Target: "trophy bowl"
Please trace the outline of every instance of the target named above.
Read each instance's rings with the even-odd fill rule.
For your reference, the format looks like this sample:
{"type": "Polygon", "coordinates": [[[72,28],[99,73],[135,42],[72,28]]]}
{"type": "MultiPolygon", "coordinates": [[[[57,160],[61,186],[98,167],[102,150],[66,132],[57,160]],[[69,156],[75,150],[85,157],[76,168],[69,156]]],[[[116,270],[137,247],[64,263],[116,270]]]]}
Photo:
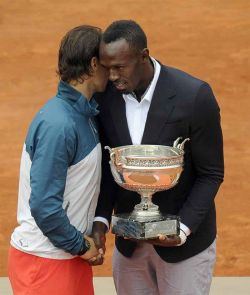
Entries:
{"type": "Polygon", "coordinates": [[[135,191],[141,195],[141,202],[135,206],[133,211],[129,213],[113,215],[112,220],[112,232],[118,235],[125,236],[129,238],[142,239],[156,238],[158,234],[173,235],[179,234],[179,216],[164,215],[159,211],[158,206],[152,203],[152,196],[155,192],[167,190],[173,187],[177,184],[183,169],[184,155],[184,145],[188,138],[179,144],[181,138],[177,138],[173,146],[153,145],[131,145],[116,147],[115,148],[105,147],[110,153],[110,166],[113,177],[117,184],[128,190],[135,191]]]}

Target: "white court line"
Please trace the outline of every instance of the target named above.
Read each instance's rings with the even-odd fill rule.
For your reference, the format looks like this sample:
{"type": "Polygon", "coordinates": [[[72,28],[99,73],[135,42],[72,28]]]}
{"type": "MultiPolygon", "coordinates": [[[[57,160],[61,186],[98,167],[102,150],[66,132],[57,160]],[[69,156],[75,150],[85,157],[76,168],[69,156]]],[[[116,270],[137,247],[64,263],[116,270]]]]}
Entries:
{"type": "MultiPolygon", "coordinates": [[[[250,295],[250,277],[214,277],[213,280],[210,295],[250,295]]],[[[116,295],[115,289],[113,283],[113,279],[110,277],[95,277],[94,280],[95,291],[95,295],[116,295]]],[[[0,277],[0,295],[12,295],[12,293],[8,278],[4,277],[0,277]]]]}

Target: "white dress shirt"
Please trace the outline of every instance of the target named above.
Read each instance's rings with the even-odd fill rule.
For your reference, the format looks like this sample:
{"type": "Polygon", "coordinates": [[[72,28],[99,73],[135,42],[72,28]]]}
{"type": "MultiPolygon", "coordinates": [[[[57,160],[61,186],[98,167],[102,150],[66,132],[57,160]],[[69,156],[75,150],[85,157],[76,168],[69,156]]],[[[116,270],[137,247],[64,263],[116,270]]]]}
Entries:
{"type": "MultiPolygon", "coordinates": [[[[159,63],[155,59],[151,57],[151,61],[153,62],[154,68],[154,74],[153,78],[148,87],[142,96],[140,102],[136,99],[135,94],[131,93],[122,95],[125,102],[127,123],[131,139],[133,144],[141,144],[142,139],[147,118],[148,113],[151,103],[153,95],[160,73],[161,67],[159,63]]],[[[181,223],[180,226],[181,230],[188,236],[191,232],[188,227],[181,223]]],[[[108,222],[105,218],[99,217],[95,217],[95,221],[101,221],[105,223],[109,228],[108,222]]]]}
{"type": "Polygon", "coordinates": [[[151,58],[154,66],[154,75],[152,80],[150,84],[142,96],[140,103],[133,94],[129,93],[130,94],[122,94],[125,101],[126,111],[126,115],[130,136],[133,144],[140,144],[143,136],[145,126],[148,113],[151,103],[153,95],[159,76],[161,68],[159,63],[155,59],[151,58]]]}

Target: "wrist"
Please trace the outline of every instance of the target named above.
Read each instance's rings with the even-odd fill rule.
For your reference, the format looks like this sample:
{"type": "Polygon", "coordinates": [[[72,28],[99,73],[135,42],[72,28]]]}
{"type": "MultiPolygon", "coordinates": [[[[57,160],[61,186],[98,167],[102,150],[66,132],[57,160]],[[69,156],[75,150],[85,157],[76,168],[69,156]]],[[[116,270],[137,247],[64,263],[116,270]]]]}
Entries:
{"type": "Polygon", "coordinates": [[[182,245],[186,242],[187,238],[187,236],[185,232],[181,229],[180,230],[179,237],[181,241],[180,242],[177,246],[181,246],[182,245]]]}
{"type": "Polygon", "coordinates": [[[100,233],[106,234],[108,232],[109,228],[107,224],[101,221],[97,220],[95,222],[94,220],[93,227],[93,232],[97,231],[98,232],[102,232],[100,233]]]}
{"type": "Polygon", "coordinates": [[[91,246],[90,242],[86,239],[83,239],[82,245],[80,250],[77,255],[80,256],[84,255],[91,247],[91,246]]]}
{"type": "Polygon", "coordinates": [[[102,229],[105,233],[109,231],[109,223],[107,219],[103,217],[95,217],[94,220],[93,227],[98,227],[102,228],[102,229]]]}
{"type": "Polygon", "coordinates": [[[187,237],[191,234],[191,232],[190,228],[185,225],[186,224],[180,223],[180,229],[185,233],[187,237]]]}

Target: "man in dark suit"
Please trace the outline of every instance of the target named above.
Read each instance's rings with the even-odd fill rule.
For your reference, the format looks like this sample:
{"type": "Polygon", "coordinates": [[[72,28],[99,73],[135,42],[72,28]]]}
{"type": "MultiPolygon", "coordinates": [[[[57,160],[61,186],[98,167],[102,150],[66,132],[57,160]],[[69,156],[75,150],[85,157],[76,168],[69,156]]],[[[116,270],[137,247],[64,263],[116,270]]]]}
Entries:
{"type": "MultiPolygon", "coordinates": [[[[204,295],[209,293],[215,259],[216,217],[214,199],[222,181],[224,172],[222,134],[220,124],[220,110],[210,87],[207,83],[179,70],[162,65],[148,54],[146,34],[136,22],[123,20],[112,23],[104,32],[100,48],[100,63],[110,71],[110,82],[104,94],[97,98],[100,110],[99,118],[101,143],[113,147],[134,144],[146,144],[171,145],[179,137],[191,139],[185,146],[184,170],[177,185],[172,189],[154,194],[153,202],[158,205],[161,212],[181,216],[181,234],[172,238],[161,236],[157,239],[139,242],[117,237],[113,260],[113,272],[117,294],[126,295],[166,294],[171,295],[204,295]]],[[[105,235],[111,219],[112,212],[117,213],[131,212],[140,199],[139,195],[118,186],[110,173],[108,151],[103,151],[103,171],[101,189],[93,230],[93,236],[98,247],[104,249],[105,235]]]]}

